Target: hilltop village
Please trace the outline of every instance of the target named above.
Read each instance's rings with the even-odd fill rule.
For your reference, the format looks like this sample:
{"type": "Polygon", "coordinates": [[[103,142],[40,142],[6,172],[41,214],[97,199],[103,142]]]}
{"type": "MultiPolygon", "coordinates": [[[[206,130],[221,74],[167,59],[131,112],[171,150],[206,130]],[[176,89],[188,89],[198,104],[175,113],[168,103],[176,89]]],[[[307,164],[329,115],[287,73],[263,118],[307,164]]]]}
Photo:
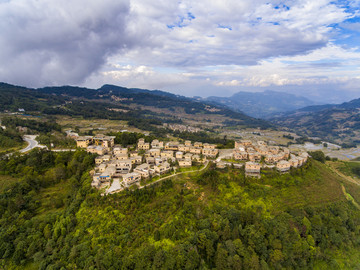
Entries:
{"type": "MultiPolygon", "coordinates": [[[[307,162],[308,157],[308,153],[302,152],[297,155],[290,153],[289,149],[285,147],[273,146],[268,146],[266,142],[262,141],[258,141],[255,143],[249,140],[242,140],[235,143],[235,147],[233,151],[232,158],[235,160],[245,161],[245,174],[248,176],[260,177],[260,172],[261,168],[275,168],[279,171],[283,173],[289,171],[291,167],[295,168],[300,167],[307,162]]],[[[227,166],[231,164],[224,162],[222,165],[221,161],[216,165],[219,167],[227,166]]]]}
{"type": "Polygon", "coordinates": [[[260,172],[262,168],[274,168],[283,173],[288,172],[291,167],[299,167],[306,163],[308,155],[305,151],[296,155],[286,147],[270,146],[264,141],[253,142],[249,140],[243,140],[235,142],[235,147],[232,152],[220,156],[219,151],[214,144],[186,141],[182,143],[171,141],[165,143],[156,139],[150,143],[145,141],[143,138],[138,140],[136,147],[130,148],[125,148],[119,145],[114,144],[115,136],[98,135],[94,136],[80,136],[76,138],[77,147],[85,148],[88,152],[98,154],[95,160],[96,166],[93,172],[93,177],[92,186],[98,189],[104,189],[106,194],[118,192],[135,184],[140,185],[141,180],[163,175],[180,168],[192,167],[195,164],[203,164],[211,161],[215,162],[218,168],[224,168],[227,166],[234,166],[234,168],[240,168],[244,166],[246,176],[256,177],[260,177],[260,172]]]}

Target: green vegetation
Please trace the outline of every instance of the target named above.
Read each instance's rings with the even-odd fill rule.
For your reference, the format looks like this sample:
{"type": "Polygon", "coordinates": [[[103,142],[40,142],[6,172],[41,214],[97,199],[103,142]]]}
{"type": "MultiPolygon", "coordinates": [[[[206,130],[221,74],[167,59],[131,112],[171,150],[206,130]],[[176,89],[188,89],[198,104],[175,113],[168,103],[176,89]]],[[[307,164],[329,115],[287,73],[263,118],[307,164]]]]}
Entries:
{"type": "Polygon", "coordinates": [[[360,99],[354,99],[354,100],[337,105],[323,105],[306,107],[290,113],[285,113],[278,117],[271,119],[273,123],[295,130],[299,133],[311,137],[318,137],[339,144],[344,148],[348,148],[355,147],[360,142],[359,138],[360,122],[360,114],[358,109],[360,105],[360,99]]]}
{"type": "Polygon", "coordinates": [[[314,159],[323,163],[325,163],[326,158],[324,153],[320,150],[315,151],[309,152],[309,153],[313,159],[314,159]]]}
{"type": "MultiPolygon", "coordinates": [[[[82,151],[57,153],[34,149],[27,155],[0,161],[0,184],[7,180],[13,182],[2,186],[0,192],[0,267],[7,269],[196,269],[306,269],[326,267],[330,269],[355,269],[359,267],[358,256],[360,233],[360,212],[345,198],[340,184],[341,178],[332,174],[322,163],[311,161],[305,166],[288,174],[280,174],[272,170],[264,171],[261,179],[245,178],[242,170],[231,169],[217,170],[212,166],[200,173],[181,175],[141,190],[127,191],[109,196],[100,196],[99,192],[89,187],[91,181],[88,172],[93,166],[93,156],[82,151]]],[[[356,200],[352,193],[357,187],[350,191],[346,185],[346,191],[356,200]]]]}
{"type": "Polygon", "coordinates": [[[354,177],[356,177],[360,178],[360,163],[358,162],[338,162],[338,166],[337,167],[340,171],[346,175],[354,177]]]}
{"type": "Polygon", "coordinates": [[[25,119],[18,117],[3,117],[2,120],[2,124],[9,128],[15,129],[19,126],[28,128],[28,133],[30,134],[38,132],[43,133],[48,133],[54,131],[61,131],[61,126],[57,124],[54,120],[55,119],[48,120],[44,120],[38,119],[40,120],[25,119]]]}
{"type": "Polygon", "coordinates": [[[0,126],[0,151],[10,150],[11,149],[19,147],[23,145],[23,141],[20,133],[15,129],[11,128],[3,129],[0,126]]]}
{"type": "Polygon", "coordinates": [[[16,111],[16,112],[20,109],[25,109],[25,111],[41,111],[52,106],[61,104],[64,102],[65,98],[61,96],[55,96],[48,94],[41,93],[33,89],[29,89],[24,87],[16,86],[4,83],[0,83],[0,106],[1,110],[16,111]]]}
{"type": "Polygon", "coordinates": [[[6,140],[1,138],[0,134],[0,148],[3,143],[3,148],[10,148],[18,145],[13,143],[15,141],[19,142],[20,139],[22,143],[21,134],[17,131],[17,127],[26,128],[26,133],[31,134],[41,134],[36,138],[41,144],[45,145],[49,148],[53,147],[58,148],[76,148],[76,143],[74,139],[67,138],[65,134],[61,132],[62,130],[61,126],[53,119],[30,119],[11,116],[12,117],[2,117],[2,124],[8,128],[5,130],[0,132],[11,133],[6,140]]]}
{"type": "Polygon", "coordinates": [[[44,134],[40,135],[36,138],[39,142],[41,144],[46,145],[49,149],[52,148],[71,149],[77,148],[76,147],[76,141],[73,139],[66,137],[63,133],[57,132],[53,132],[55,133],[48,134],[44,134]]]}
{"type": "Polygon", "coordinates": [[[153,91],[138,89],[129,89],[121,87],[106,85],[99,89],[91,89],[67,86],[61,87],[47,87],[40,89],[32,89],[0,83],[0,106],[3,110],[16,111],[23,108],[27,112],[40,116],[49,115],[64,115],[74,117],[120,120],[128,121],[130,125],[140,129],[150,131],[159,136],[164,136],[165,129],[161,128],[163,123],[183,123],[184,116],[189,119],[198,119],[194,116],[214,116],[218,122],[228,125],[229,118],[234,119],[235,124],[243,127],[266,128],[272,127],[271,124],[263,120],[250,117],[240,112],[236,112],[226,108],[213,106],[216,110],[212,111],[208,110],[209,105],[205,103],[192,100],[192,99],[160,91],[153,91]],[[169,110],[174,113],[169,114],[169,110]]]}

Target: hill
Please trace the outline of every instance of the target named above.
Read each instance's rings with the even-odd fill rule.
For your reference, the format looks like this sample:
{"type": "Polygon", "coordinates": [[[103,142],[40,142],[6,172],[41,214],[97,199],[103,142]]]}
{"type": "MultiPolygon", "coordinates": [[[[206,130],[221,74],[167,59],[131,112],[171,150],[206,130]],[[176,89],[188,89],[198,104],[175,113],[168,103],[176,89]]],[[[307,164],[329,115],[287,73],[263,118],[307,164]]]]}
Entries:
{"type": "Polygon", "coordinates": [[[293,129],[299,133],[309,136],[318,137],[341,144],[345,144],[360,143],[360,99],[356,99],[354,100],[337,105],[328,105],[307,107],[290,113],[283,113],[271,119],[271,121],[281,126],[293,129]]]}
{"type": "Polygon", "coordinates": [[[58,153],[36,150],[26,155],[0,161],[0,242],[1,268],[9,269],[200,269],[359,269],[360,213],[355,204],[348,201],[347,197],[352,196],[355,201],[359,199],[359,186],[349,185],[339,176],[331,172],[327,166],[312,160],[303,168],[294,170],[289,174],[281,175],[272,170],[264,171],[261,179],[245,178],[243,172],[237,169],[218,170],[212,167],[203,172],[184,175],[147,188],[104,196],[90,186],[91,178],[88,172],[93,167],[94,157],[82,151],[58,153]]]}
{"type": "Polygon", "coordinates": [[[105,119],[116,119],[129,121],[130,123],[146,130],[153,130],[155,126],[161,127],[163,123],[174,123],[188,125],[198,125],[202,128],[209,128],[233,125],[238,125],[244,127],[258,127],[267,128],[272,126],[268,122],[250,117],[240,112],[236,112],[222,106],[211,105],[188,98],[157,90],[152,91],[143,89],[121,87],[112,85],[105,85],[98,89],[94,89],[70,86],[52,87],[48,87],[36,89],[31,89],[2,83],[0,86],[0,106],[5,110],[14,112],[23,109],[27,112],[36,112],[42,114],[80,116],[87,118],[95,117],[105,119]]]}
{"type": "Polygon", "coordinates": [[[205,99],[206,101],[224,105],[232,109],[237,111],[241,111],[253,117],[263,118],[267,118],[275,113],[291,111],[311,105],[315,105],[316,103],[306,98],[286,93],[267,90],[263,92],[239,92],[235,94],[230,97],[218,97],[212,96],[205,99]]]}
{"type": "Polygon", "coordinates": [[[7,111],[16,112],[20,109],[24,109],[26,111],[40,111],[50,107],[62,104],[66,101],[63,97],[55,95],[44,94],[37,90],[20,86],[17,86],[4,83],[0,83],[0,105],[1,111],[7,111]]]}

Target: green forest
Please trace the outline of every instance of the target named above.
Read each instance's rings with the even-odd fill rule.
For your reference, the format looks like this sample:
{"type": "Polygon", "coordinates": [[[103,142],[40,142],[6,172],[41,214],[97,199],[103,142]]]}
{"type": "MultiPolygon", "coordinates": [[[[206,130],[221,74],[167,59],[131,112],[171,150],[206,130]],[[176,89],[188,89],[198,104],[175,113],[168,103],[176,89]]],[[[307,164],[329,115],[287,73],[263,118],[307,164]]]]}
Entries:
{"type": "Polygon", "coordinates": [[[19,147],[23,145],[23,141],[20,133],[14,128],[8,128],[4,129],[0,127],[0,154],[4,152],[7,152],[11,150],[12,149],[19,147]]]}
{"type": "Polygon", "coordinates": [[[325,164],[312,160],[305,166],[282,175],[270,169],[263,172],[261,179],[246,178],[242,170],[231,168],[219,170],[212,166],[200,173],[179,176],[147,188],[105,196],[90,187],[91,179],[89,172],[93,167],[94,156],[82,151],[57,153],[37,149],[24,156],[17,155],[0,161],[0,268],[5,269],[305,269],[358,269],[360,258],[358,251],[360,247],[360,211],[343,195],[342,186],[358,201],[359,187],[345,183],[329,171],[325,164]]]}

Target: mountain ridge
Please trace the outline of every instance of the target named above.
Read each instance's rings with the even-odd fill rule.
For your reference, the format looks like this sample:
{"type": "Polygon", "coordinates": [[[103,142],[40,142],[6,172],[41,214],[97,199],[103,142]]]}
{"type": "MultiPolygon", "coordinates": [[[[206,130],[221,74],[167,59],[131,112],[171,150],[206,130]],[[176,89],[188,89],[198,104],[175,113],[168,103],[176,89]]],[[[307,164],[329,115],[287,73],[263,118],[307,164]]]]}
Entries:
{"type": "Polygon", "coordinates": [[[112,85],[104,85],[97,89],[74,86],[52,86],[35,89],[23,87],[19,87],[5,83],[0,85],[0,105],[5,110],[16,111],[20,108],[24,108],[27,111],[40,111],[49,114],[85,115],[89,117],[101,116],[102,112],[107,117],[121,118],[131,114],[131,118],[169,119],[169,121],[174,121],[174,116],[178,122],[184,121],[184,117],[196,115],[198,119],[216,115],[220,115],[223,120],[219,120],[224,125],[238,125],[248,127],[271,127],[271,124],[263,120],[254,118],[220,105],[210,105],[201,101],[196,101],[190,98],[158,90],[151,90],[135,88],[129,88],[112,85]],[[86,108],[86,106],[87,103],[92,103],[86,108]]]}
{"type": "Polygon", "coordinates": [[[360,98],[339,104],[332,104],[306,107],[289,113],[283,113],[269,119],[274,123],[281,126],[293,129],[298,132],[305,135],[329,139],[338,143],[360,143],[360,131],[360,98]]]}
{"type": "Polygon", "coordinates": [[[290,111],[312,105],[316,105],[319,104],[304,97],[298,96],[292,94],[270,90],[267,90],[263,92],[238,92],[234,94],[230,97],[221,97],[211,96],[203,100],[210,102],[224,105],[232,109],[243,112],[250,116],[265,119],[269,117],[273,114],[283,112],[290,111]]]}

